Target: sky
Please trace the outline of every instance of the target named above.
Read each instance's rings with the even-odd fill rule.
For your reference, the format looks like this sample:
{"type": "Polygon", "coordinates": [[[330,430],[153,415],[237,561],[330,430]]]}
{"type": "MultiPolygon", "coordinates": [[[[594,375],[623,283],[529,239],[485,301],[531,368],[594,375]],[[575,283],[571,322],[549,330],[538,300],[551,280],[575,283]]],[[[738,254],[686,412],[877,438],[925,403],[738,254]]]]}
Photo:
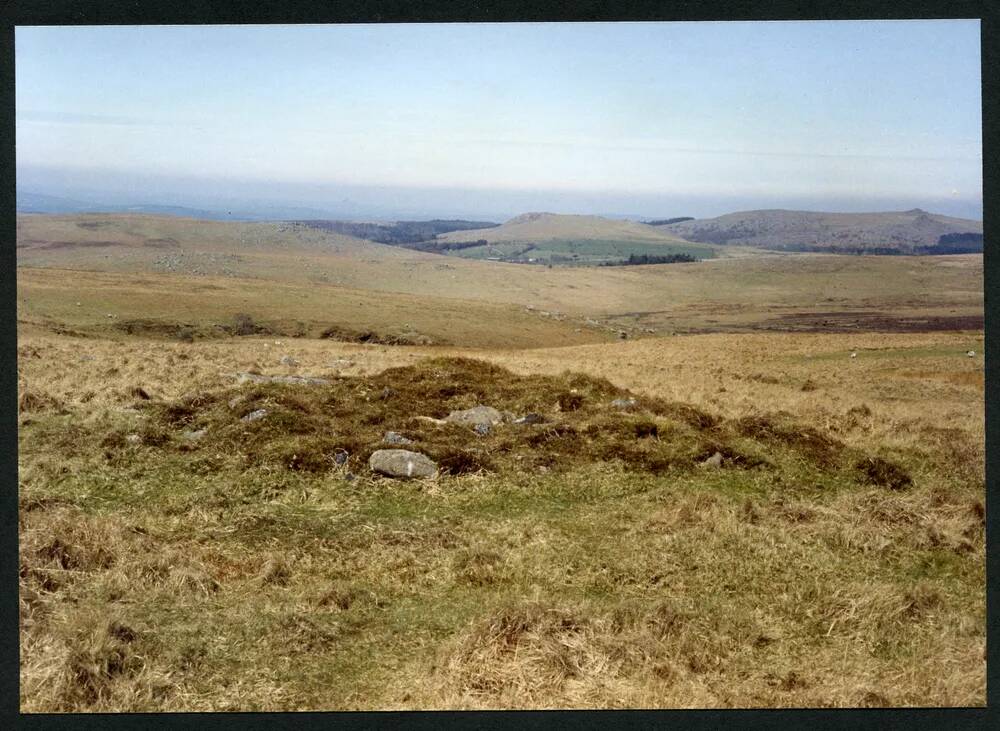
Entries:
{"type": "Polygon", "coordinates": [[[982,158],[979,21],[908,21],[192,26],[17,27],[15,39],[18,190],[192,205],[254,200],[315,207],[435,215],[515,215],[526,210],[647,216],[717,215],[739,209],[899,210],[913,207],[981,218],[982,158]]]}

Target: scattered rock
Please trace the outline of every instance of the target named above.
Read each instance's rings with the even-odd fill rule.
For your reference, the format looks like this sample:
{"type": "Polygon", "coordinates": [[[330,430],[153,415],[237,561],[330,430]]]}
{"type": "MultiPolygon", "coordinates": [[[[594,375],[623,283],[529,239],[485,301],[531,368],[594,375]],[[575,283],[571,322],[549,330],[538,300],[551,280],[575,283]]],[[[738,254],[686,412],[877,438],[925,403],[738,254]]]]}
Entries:
{"type": "Polygon", "coordinates": [[[243,400],[242,396],[236,396],[228,401],[228,409],[232,410],[238,407],[243,400]]]}
{"type": "MultiPolygon", "coordinates": [[[[337,465],[342,465],[347,463],[349,457],[349,453],[343,449],[338,449],[334,455],[334,460],[337,465]]],[[[349,475],[349,479],[353,479],[353,475],[349,475]]]]}
{"type": "Polygon", "coordinates": [[[323,378],[308,376],[287,375],[281,376],[269,376],[244,372],[235,374],[239,384],[247,382],[258,383],[279,383],[297,385],[328,385],[331,381],[323,378]]]}
{"type": "Polygon", "coordinates": [[[514,419],[513,423],[520,425],[529,425],[546,423],[547,419],[542,415],[532,412],[518,418],[514,419]]]}
{"type": "Polygon", "coordinates": [[[384,443],[400,445],[412,444],[414,441],[394,431],[389,431],[385,433],[383,440],[384,443]]]}
{"type": "Polygon", "coordinates": [[[703,461],[699,466],[707,468],[721,468],[723,461],[723,455],[717,451],[715,453],[703,461]]]}
{"type": "Polygon", "coordinates": [[[623,399],[616,399],[611,402],[611,405],[616,408],[625,410],[634,408],[636,405],[636,400],[632,398],[627,398],[623,399]]]}
{"type": "Polygon", "coordinates": [[[181,436],[186,440],[191,441],[197,441],[203,438],[207,433],[207,429],[202,429],[198,430],[188,430],[183,432],[181,436]]]}
{"type": "Polygon", "coordinates": [[[481,436],[485,436],[489,434],[491,430],[491,426],[487,423],[478,423],[473,425],[473,431],[477,434],[481,436]]]}
{"type": "Polygon", "coordinates": [[[369,459],[369,467],[373,472],[395,478],[418,478],[434,476],[437,470],[437,465],[424,454],[400,449],[388,449],[374,451],[369,459]]]}
{"type": "Polygon", "coordinates": [[[444,419],[439,419],[432,417],[420,415],[415,417],[416,419],[436,425],[444,425],[448,423],[448,421],[444,419]]]}
{"type": "Polygon", "coordinates": [[[129,389],[128,395],[142,400],[150,400],[150,395],[141,387],[136,386],[129,389]]]}
{"type": "Polygon", "coordinates": [[[240,419],[244,422],[252,422],[260,419],[266,416],[268,412],[266,409],[258,409],[249,413],[240,419]]]}
{"type": "Polygon", "coordinates": [[[335,368],[341,368],[350,367],[355,365],[355,361],[349,359],[339,358],[330,363],[329,366],[335,368]]]}
{"type": "Polygon", "coordinates": [[[451,412],[446,418],[445,421],[453,423],[463,424],[473,426],[484,424],[488,427],[500,423],[504,420],[501,412],[494,408],[480,405],[469,409],[451,412]]]}
{"type": "Polygon", "coordinates": [[[133,444],[139,444],[141,441],[141,437],[137,434],[132,433],[127,435],[126,435],[125,439],[128,443],[133,444]]]}
{"type": "Polygon", "coordinates": [[[384,387],[380,395],[381,400],[387,400],[392,397],[396,393],[393,389],[389,387],[384,387]]]}
{"type": "Polygon", "coordinates": [[[96,358],[92,355],[85,355],[87,354],[79,356],[78,361],[81,362],[87,362],[94,361],[96,358]]]}
{"type": "Polygon", "coordinates": [[[279,361],[281,365],[294,367],[299,365],[299,361],[292,357],[288,355],[283,355],[279,361]]]}

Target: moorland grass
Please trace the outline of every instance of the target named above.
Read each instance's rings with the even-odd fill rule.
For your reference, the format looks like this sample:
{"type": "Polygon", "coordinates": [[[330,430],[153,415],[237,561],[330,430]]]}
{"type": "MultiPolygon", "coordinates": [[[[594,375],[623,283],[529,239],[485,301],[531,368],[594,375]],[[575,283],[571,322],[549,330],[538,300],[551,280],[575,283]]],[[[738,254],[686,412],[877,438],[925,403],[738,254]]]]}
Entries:
{"type": "Polygon", "coordinates": [[[981,482],[951,468],[935,444],[875,451],[779,412],[734,418],[622,388],[603,378],[573,373],[522,376],[479,360],[438,358],[375,373],[335,378],[329,386],[259,385],[192,388],[175,398],[139,398],[123,387],[109,407],[23,396],[20,437],[21,706],[25,711],[252,710],[395,708],[963,705],[984,702],[984,516],[981,482]],[[430,455],[471,454],[467,469],[426,481],[399,482],[372,476],[364,464],[388,428],[407,434],[430,455]],[[484,438],[465,428],[414,420],[478,404],[547,416],[545,425],[500,425],[484,438]],[[910,485],[881,484],[866,469],[877,458],[910,475],[910,485]],[[720,470],[697,466],[711,449],[726,455],[720,470]],[[635,411],[617,410],[609,402],[622,397],[636,398],[635,411]],[[258,407],[270,410],[259,422],[239,421],[258,407]],[[329,458],[340,448],[351,454],[346,465],[329,458]],[[183,432],[204,428],[206,436],[192,443],[183,432]]]}

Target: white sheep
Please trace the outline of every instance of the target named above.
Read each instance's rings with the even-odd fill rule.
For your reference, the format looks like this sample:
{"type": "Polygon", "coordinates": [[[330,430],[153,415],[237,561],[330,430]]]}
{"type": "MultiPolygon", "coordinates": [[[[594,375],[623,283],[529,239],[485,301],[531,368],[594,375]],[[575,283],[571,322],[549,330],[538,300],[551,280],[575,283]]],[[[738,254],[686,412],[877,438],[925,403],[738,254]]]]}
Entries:
{"type": "Polygon", "coordinates": [[[971,350],[970,350],[967,352],[967,356],[970,357],[974,357],[975,355],[975,351],[971,350]]]}

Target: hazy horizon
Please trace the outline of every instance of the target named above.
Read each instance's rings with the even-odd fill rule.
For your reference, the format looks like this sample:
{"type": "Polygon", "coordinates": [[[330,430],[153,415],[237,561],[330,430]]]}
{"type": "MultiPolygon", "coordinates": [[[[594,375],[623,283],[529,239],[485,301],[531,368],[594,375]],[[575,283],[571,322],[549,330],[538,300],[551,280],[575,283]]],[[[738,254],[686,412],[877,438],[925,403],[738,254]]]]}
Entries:
{"type": "Polygon", "coordinates": [[[707,218],[739,211],[765,209],[859,213],[908,210],[916,208],[954,217],[982,220],[982,203],[950,199],[904,198],[762,198],[674,196],[636,196],[604,192],[518,191],[370,186],[277,185],[264,181],[229,181],[217,179],[120,175],[103,171],[74,171],[33,168],[18,170],[18,194],[39,194],[97,205],[162,205],[240,214],[255,212],[257,218],[265,217],[269,209],[307,209],[315,215],[378,220],[449,218],[502,221],[530,211],[646,219],[688,216],[707,218]]]}
{"type": "Polygon", "coordinates": [[[503,219],[530,210],[640,217],[713,216],[738,210],[769,208],[856,211],[923,209],[964,218],[982,218],[982,163],[979,21],[914,21],[236,26],[19,27],[16,31],[17,190],[107,203],[180,205],[190,207],[300,206],[355,217],[461,217],[503,219]]]}

